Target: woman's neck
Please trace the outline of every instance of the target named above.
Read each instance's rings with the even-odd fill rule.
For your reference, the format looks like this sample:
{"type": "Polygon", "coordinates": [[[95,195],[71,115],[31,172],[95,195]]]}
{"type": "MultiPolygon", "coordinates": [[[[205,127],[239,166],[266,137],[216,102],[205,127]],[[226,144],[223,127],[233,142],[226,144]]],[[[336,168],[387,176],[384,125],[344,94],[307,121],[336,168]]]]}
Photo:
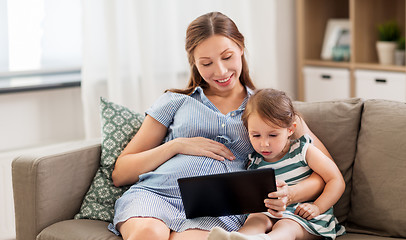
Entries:
{"type": "Polygon", "coordinates": [[[210,89],[205,90],[205,94],[210,101],[217,107],[217,109],[225,115],[230,112],[235,110],[239,108],[242,103],[247,95],[247,94],[246,90],[242,84],[238,84],[238,85],[234,87],[231,91],[223,92],[216,92],[210,91],[210,89]]]}

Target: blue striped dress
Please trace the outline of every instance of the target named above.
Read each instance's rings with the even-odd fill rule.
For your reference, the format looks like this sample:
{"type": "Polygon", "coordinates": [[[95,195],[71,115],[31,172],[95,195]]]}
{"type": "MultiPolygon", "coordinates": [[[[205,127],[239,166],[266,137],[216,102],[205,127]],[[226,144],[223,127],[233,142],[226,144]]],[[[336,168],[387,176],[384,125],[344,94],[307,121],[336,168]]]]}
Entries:
{"type": "MultiPolygon", "coordinates": [[[[266,162],[261,155],[255,152],[249,155],[250,162],[249,169],[256,169],[272,167],[275,171],[276,178],[284,181],[289,185],[294,185],[310,176],[313,172],[311,168],[308,165],[305,158],[307,149],[312,140],[309,135],[305,135],[300,138],[291,142],[290,148],[287,154],[283,158],[276,162],[266,162]]],[[[314,235],[321,236],[327,239],[333,239],[344,234],[345,232],[345,228],[339,224],[333,212],[333,207],[316,217],[310,220],[304,219],[294,213],[299,203],[289,205],[283,213],[283,218],[288,218],[297,222],[310,233],[314,235]]],[[[277,218],[267,212],[265,212],[266,215],[273,218],[277,218]]]]}
{"type": "Polygon", "coordinates": [[[241,120],[241,116],[249,96],[253,93],[247,87],[247,96],[239,108],[225,115],[220,112],[208,99],[201,88],[197,87],[191,95],[187,95],[169,92],[162,95],[146,113],[167,127],[168,132],[164,142],[181,137],[191,138],[196,137],[205,137],[222,143],[230,149],[236,158],[232,161],[220,161],[207,157],[178,154],[168,160],[153,171],[141,175],[138,181],[116,201],[113,224],[109,224],[109,229],[117,234],[115,227],[117,223],[125,221],[132,217],[153,217],[161,220],[173,231],[180,232],[190,229],[198,229],[209,230],[216,226],[220,227],[228,231],[235,231],[239,229],[246,219],[246,215],[242,215],[218,217],[203,217],[192,219],[186,219],[177,180],[179,178],[238,171],[246,168],[248,156],[253,150],[249,140],[247,132],[241,120]]]}

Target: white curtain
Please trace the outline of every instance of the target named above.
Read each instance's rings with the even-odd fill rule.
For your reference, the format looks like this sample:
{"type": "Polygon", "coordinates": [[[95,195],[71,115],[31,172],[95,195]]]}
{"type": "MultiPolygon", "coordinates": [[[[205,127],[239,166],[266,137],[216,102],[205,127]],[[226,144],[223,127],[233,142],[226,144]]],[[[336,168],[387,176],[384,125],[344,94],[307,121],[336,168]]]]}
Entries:
{"type": "Polygon", "coordinates": [[[102,96],[113,102],[126,106],[142,114],[167,88],[182,88],[186,86],[189,74],[189,66],[184,48],[186,28],[191,21],[201,15],[211,11],[220,11],[233,19],[246,39],[247,50],[247,59],[254,82],[260,87],[277,87],[272,79],[276,79],[277,67],[275,52],[276,32],[276,0],[270,0],[125,0],[83,0],[83,57],[82,80],[82,97],[84,106],[85,130],[87,138],[100,137],[99,98],[102,96]]]}

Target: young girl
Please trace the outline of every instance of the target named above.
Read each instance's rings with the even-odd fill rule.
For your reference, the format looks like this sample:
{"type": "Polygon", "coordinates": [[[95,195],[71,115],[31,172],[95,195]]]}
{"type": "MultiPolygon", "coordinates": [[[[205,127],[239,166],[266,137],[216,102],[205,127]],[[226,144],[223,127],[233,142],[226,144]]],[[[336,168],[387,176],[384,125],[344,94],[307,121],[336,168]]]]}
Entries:
{"type": "Polygon", "coordinates": [[[313,202],[307,202],[288,205],[282,217],[276,217],[269,212],[250,214],[247,220],[239,232],[227,232],[219,228],[214,228],[209,235],[209,239],[270,239],[274,240],[279,239],[318,239],[322,237],[332,239],[345,233],[344,226],[339,225],[337,220],[334,216],[332,207],[340,198],[345,188],[345,184],[341,174],[335,163],[314,146],[310,137],[306,134],[295,140],[290,139],[297,125],[296,119],[300,119],[294,109],[291,101],[284,92],[271,89],[264,89],[256,92],[249,100],[242,116],[242,120],[249,133],[249,138],[256,152],[249,156],[250,162],[249,169],[266,168],[270,167],[274,168],[278,180],[283,180],[290,185],[294,185],[308,177],[314,171],[322,177],[326,184],[323,193],[313,202]]]}

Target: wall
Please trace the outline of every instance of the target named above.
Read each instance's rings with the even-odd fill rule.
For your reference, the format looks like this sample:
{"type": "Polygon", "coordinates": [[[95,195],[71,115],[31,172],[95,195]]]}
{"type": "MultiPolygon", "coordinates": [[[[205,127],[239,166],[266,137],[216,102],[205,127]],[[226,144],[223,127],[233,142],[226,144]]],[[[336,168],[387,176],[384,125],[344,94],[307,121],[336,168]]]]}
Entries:
{"type": "Polygon", "coordinates": [[[250,12],[257,13],[250,16],[255,27],[249,26],[242,29],[244,33],[251,33],[246,36],[255,36],[255,38],[247,39],[248,61],[250,69],[250,73],[258,88],[274,88],[285,91],[292,99],[296,99],[296,34],[296,20],[295,22],[296,7],[295,0],[285,0],[283,1],[268,1],[261,4],[250,6],[254,9],[250,12]]]}
{"type": "Polygon", "coordinates": [[[84,129],[80,87],[58,89],[16,93],[0,94],[0,153],[6,151],[17,149],[44,145],[67,141],[75,140],[84,138],[84,129]]]}
{"type": "Polygon", "coordinates": [[[296,52],[296,5],[294,0],[286,0],[282,1],[276,1],[277,7],[276,16],[277,20],[276,29],[276,54],[277,58],[276,65],[278,82],[276,88],[287,92],[292,99],[296,99],[297,97],[296,63],[297,63],[296,52]]]}

